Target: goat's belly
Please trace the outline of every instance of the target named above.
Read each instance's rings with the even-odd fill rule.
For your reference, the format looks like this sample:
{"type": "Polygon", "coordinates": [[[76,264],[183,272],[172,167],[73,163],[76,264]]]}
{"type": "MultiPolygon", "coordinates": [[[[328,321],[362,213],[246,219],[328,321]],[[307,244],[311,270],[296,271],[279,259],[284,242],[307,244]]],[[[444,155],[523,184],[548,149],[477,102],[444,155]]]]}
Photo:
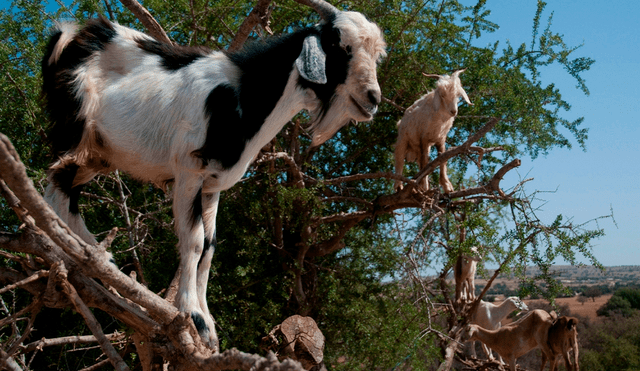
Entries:
{"type": "Polygon", "coordinates": [[[141,155],[137,153],[131,153],[116,151],[112,158],[112,166],[126,173],[139,180],[146,182],[151,182],[155,184],[161,184],[173,178],[173,175],[166,165],[168,161],[162,161],[162,158],[157,158],[153,159],[145,158],[141,155]]]}

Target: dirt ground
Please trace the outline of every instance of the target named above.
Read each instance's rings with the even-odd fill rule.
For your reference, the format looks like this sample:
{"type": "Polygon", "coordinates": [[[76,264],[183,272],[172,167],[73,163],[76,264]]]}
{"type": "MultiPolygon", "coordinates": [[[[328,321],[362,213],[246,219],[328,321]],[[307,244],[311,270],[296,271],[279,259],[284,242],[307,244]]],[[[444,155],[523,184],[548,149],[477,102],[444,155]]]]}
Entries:
{"type": "MultiPolygon", "coordinates": [[[[577,296],[569,298],[557,298],[556,301],[559,305],[568,305],[571,311],[571,315],[575,315],[589,318],[592,320],[598,320],[597,316],[596,311],[602,306],[611,298],[612,294],[608,294],[595,298],[595,302],[590,299],[583,304],[577,301],[577,296]]],[[[530,304],[539,300],[525,300],[525,303],[530,304]]]]}

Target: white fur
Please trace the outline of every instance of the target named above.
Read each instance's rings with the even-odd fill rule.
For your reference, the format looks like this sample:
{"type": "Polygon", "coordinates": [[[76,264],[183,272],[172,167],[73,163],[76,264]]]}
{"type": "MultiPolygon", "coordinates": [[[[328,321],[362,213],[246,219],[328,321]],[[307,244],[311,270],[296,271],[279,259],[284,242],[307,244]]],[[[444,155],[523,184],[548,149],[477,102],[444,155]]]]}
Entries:
{"type": "MultiPolygon", "coordinates": [[[[424,95],[405,111],[404,115],[398,123],[398,137],[395,150],[395,171],[396,175],[402,175],[405,159],[410,162],[418,161],[420,169],[424,169],[429,161],[429,154],[431,147],[435,144],[439,155],[445,151],[445,143],[447,135],[451,128],[458,111],[458,102],[461,97],[470,105],[472,104],[462,86],[459,77],[464,70],[455,71],[451,76],[445,75],[440,76],[436,89],[424,95]]],[[[440,183],[445,193],[453,192],[453,187],[447,175],[447,167],[445,163],[440,166],[440,183]]],[[[424,189],[429,189],[428,177],[424,177],[422,185],[424,189]]],[[[403,188],[401,181],[396,180],[394,187],[399,191],[403,188]]]]}

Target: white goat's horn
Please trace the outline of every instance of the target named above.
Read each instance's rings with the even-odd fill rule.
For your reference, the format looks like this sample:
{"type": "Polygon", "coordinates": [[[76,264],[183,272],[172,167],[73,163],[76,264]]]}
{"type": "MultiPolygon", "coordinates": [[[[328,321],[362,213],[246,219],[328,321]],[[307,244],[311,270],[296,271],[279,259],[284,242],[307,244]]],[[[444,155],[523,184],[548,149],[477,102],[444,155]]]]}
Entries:
{"type": "Polygon", "coordinates": [[[467,68],[463,68],[465,69],[458,70],[453,73],[452,76],[456,77],[458,76],[465,71],[466,71],[467,68]]]}
{"type": "Polygon", "coordinates": [[[323,0],[295,0],[299,3],[310,7],[314,9],[320,16],[323,20],[328,21],[334,16],[339,13],[338,9],[329,3],[323,0]]]}

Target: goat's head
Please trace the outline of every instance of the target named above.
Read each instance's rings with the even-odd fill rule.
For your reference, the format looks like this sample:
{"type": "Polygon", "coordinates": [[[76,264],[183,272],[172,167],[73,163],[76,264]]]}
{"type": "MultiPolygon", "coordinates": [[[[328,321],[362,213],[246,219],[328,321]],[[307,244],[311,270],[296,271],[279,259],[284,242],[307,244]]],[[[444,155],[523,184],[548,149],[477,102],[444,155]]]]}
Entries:
{"type": "Polygon", "coordinates": [[[568,331],[570,331],[575,328],[575,327],[579,322],[578,318],[572,317],[562,316],[557,319],[553,326],[556,328],[564,328],[568,331]]]}
{"type": "Polygon", "coordinates": [[[521,310],[522,311],[528,311],[529,309],[528,307],[520,298],[516,297],[511,297],[513,300],[513,302],[517,309],[521,310]]]}
{"type": "Polygon", "coordinates": [[[462,332],[461,341],[464,342],[472,340],[477,333],[478,331],[478,325],[470,324],[468,324],[462,332]]]}
{"type": "Polygon", "coordinates": [[[453,117],[457,116],[458,110],[458,103],[460,98],[463,98],[466,103],[470,105],[474,105],[470,101],[465,91],[462,86],[459,75],[467,69],[462,69],[454,72],[451,76],[447,75],[441,75],[427,74],[423,73],[425,76],[438,79],[437,86],[435,91],[436,107],[440,110],[447,112],[453,117]]]}
{"type": "Polygon", "coordinates": [[[323,19],[316,27],[319,32],[308,36],[304,43],[302,54],[295,63],[301,76],[300,85],[313,91],[317,99],[312,111],[314,117],[312,126],[313,134],[312,146],[321,145],[342,127],[352,121],[370,121],[375,113],[381,100],[381,92],[377,79],[376,67],[378,62],[386,55],[383,34],[379,27],[365,18],[361,13],[348,11],[342,12],[324,1],[311,1],[309,5],[315,8],[323,19]]]}

